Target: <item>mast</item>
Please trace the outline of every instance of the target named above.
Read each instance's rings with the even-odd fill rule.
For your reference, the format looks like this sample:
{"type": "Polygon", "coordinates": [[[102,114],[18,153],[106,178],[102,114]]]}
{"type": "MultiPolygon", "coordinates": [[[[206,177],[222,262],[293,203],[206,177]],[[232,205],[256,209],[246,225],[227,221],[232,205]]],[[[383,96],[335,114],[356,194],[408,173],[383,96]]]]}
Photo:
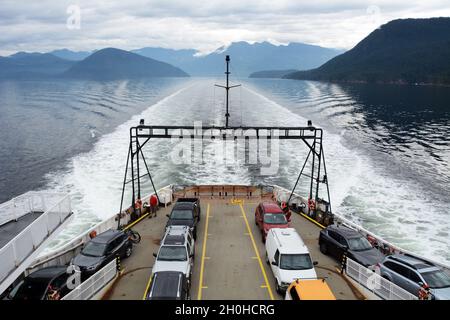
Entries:
{"type": "Polygon", "coordinates": [[[230,118],[229,109],[229,90],[232,88],[239,87],[240,85],[241,84],[230,86],[229,83],[229,76],[231,73],[229,70],[230,56],[228,55],[227,54],[225,59],[226,63],[226,73],[225,71],[226,79],[226,84],[225,86],[216,84],[215,86],[223,88],[226,90],[226,111],[225,115],[226,121],[225,127],[229,127],[229,116],[230,118]]]}

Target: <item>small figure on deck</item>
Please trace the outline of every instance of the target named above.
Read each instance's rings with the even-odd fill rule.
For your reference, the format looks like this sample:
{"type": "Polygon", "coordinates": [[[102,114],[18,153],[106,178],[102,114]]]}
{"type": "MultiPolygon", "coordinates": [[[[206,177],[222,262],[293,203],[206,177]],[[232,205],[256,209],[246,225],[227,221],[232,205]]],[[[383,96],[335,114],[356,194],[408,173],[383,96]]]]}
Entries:
{"type": "Polygon", "coordinates": [[[134,216],[132,213],[132,219],[133,221],[137,219],[141,216],[142,204],[142,200],[138,198],[135,203],[134,210],[134,216]]]}
{"type": "Polygon", "coordinates": [[[281,207],[281,208],[285,215],[288,222],[292,221],[291,220],[291,212],[288,205],[287,206],[286,202],[282,202],[281,207]]]}
{"type": "Polygon", "coordinates": [[[158,198],[154,193],[150,198],[150,211],[149,218],[152,218],[154,215],[155,217],[157,216],[158,198]]]}
{"type": "Polygon", "coordinates": [[[419,291],[419,295],[418,293],[419,300],[429,300],[430,298],[430,287],[426,284],[425,283],[420,287],[419,291]]]}

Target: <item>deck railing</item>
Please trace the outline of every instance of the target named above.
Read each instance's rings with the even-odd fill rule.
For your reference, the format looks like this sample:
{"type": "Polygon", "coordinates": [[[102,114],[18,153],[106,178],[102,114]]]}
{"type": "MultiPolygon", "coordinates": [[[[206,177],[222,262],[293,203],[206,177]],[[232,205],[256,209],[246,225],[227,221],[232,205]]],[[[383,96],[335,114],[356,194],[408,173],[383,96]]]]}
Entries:
{"type": "Polygon", "coordinates": [[[347,258],[345,271],[346,275],[353,279],[368,290],[384,300],[416,300],[419,298],[414,295],[381,276],[377,273],[372,270],[368,269],[356,262],[351,259],[347,258]]]}
{"type": "Polygon", "coordinates": [[[118,272],[117,264],[117,260],[115,259],[109,263],[69,293],[61,299],[64,300],[88,300],[92,298],[104,288],[109,283],[115,278],[118,272]]]}
{"type": "MultiPolygon", "coordinates": [[[[22,265],[32,257],[37,254],[42,247],[43,243],[64,223],[68,220],[72,213],[71,207],[70,196],[59,194],[59,199],[57,200],[55,194],[49,194],[49,200],[47,203],[57,203],[48,208],[45,204],[47,199],[45,193],[39,196],[41,200],[42,209],[46,210],[40,216],[13,238],[5,245],[0,250],[0,293],[4,291],[9,284],[8,278],[13,277],[13,273],[23,272],[27,266],[22,265]]],[[[33,198],[38,196],[33,194],[33,198]]]]}

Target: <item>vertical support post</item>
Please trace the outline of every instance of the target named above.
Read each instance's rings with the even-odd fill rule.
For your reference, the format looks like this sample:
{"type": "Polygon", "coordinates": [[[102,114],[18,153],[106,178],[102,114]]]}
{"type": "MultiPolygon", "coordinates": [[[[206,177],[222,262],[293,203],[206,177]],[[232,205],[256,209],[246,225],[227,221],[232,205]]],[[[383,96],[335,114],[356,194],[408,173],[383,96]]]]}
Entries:
{"type": "Polygon", "coordinates": [[[139,156],[139,152],[141,148],[140,149],[138,134],[138,128],[134,129],[136,130],[136,159],[137,165],[136,163],[137,175],[137,183],[138,199],[141,199],[141,190],[140,177],[140,173],[139,156]]]}
{"type": "MultiPolygon", "coordinates": [[[[310,180],[310,186],[309,199],[313,200],[317,200],[314,198],[313,197],[313,191],[314,173],[315,159],[316,155],[315,150],[315,144],[317,132],[315,129],[314,134],[314,140],[310,150],[311,150],[313,154],[312,161],[311,173],[310,180]]],[[[309,206],[308,207],[308,214],[312,213],[310,212],[311,210],[309,206]]]]}
{"type": "Polygon", "coordinates": [[[131,165],[131,172],[132,190],[132,203],[131,205],[134,211],[136,199],[135,198],[135,187],[134,162],[134,154],[132,146],[133,144],[133,140],[132,142],[133,136],[132,129],[130,129],[130,145],[131,151],[130,155],[131,165]]]}
{"type": "Polygon", "coordinates": [[[319,194],[320,175],[321,168],[322,152],[322,131],[318,131],[320,132],[320,137],[318,161],[318,166],[317,164],[318,170],[316,180],[316,199],[315,197],[316,204],[316,208],[317,206],[317,202],[319,194]]]}
{"type": "Polygon", "coordinates": [[[230,90],[229,83],[229,74],[230,74],[229,70],[229,66],[230,58],[228,54],[226,57],[226,73],[225,71],[226,77],[226,88],[225,86],[226,92],[226,115],[225,113],[226,119],[226,127],[230,126],[229,125],[229,115],[230,117],[229,110],[229,88],[230,90]]]}

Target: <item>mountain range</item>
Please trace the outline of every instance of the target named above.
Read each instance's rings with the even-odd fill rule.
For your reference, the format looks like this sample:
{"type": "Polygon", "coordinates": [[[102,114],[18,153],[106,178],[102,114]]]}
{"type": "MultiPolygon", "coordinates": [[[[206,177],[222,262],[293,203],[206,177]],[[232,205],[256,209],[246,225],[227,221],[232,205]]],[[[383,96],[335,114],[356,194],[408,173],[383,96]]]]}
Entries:
{"type": "Polygon", "coordinates": [[[231,71],[235,77],[247,77],[254,72],[267,69],[289,69],[304,70],[317,67],[334,57],[343,52],[342,50],[331,49],[318,46],[300,43],[291,43],[287,45],[277,45],[267,42],[258,42],[251,44],[244,41],[231,43],[228,47],[222,47],[209,54],[201,55],[196,50],[177,50],[158,48],[144,48],[131,51],[139,54],[172,64],[195,76],[213,76],[222,75],[224,71],[224,61],[225,55],[230,55],[232,60],[231,67],[231,71]]]}
{"type": "Polygon", "coordinates": [[[88,79],[97,80],[123,79],[132,78],[157,77],[185,77],[190,76],[182,70],[167,63],[159,61],[130,52],[114,48],[106,48],[95,52],[86,58],[74,64],[66,71],[61,76],[68,78],[88,79]]]}
{"type": "Polygon", "coordinates": [[[22,52],[6,57],[0,57],[0,78],[31,78],[36,79],[62,75],[66,77],[85,78],[101,78],[109,79],[117,77],[134,77],[151,76],[165,75],[169,76],[186,73],[196,76],[213,76],[222,75],[224,71],[224,58],[227,54],[232,56],[231,71],[235,77],[246,77],[252,72],[266,68],[277,68],[301,70],[316,67],[340,53],[340,51],[316,46],[298,43],[292,43],[288,45],[276,45],[266,42],[252,44],[245,42],[236,42],[226,47],[222,47],[209,54],[200,55],[198,51],[191,49],[181,49],[181,50],[147,47],[128,52],[123,50],[109,48],[91,52],[85,51],[73,51],[66,49],[55,50],[48,53],[28,53],[22,52]],[[169,65],[180,70],[175,72],[169,65]],[[159,63],[166,63],[164,67],[159,63]],[[153,61],[143,59],[145,57],[153,61]],[[163,72],[164,68],[168,72],[163,72]]]}
{"type": "Polygon", "coordinates": [[[352,49],[332,59],[316,69],[295,72],[284,76],[285,78],[294,79],[352,82],[375,83],[386,83],[427,84],[450,85],[450,18],[431,18],[429,19],[404,19],[394,20],[373,31],[352,49]]]}

